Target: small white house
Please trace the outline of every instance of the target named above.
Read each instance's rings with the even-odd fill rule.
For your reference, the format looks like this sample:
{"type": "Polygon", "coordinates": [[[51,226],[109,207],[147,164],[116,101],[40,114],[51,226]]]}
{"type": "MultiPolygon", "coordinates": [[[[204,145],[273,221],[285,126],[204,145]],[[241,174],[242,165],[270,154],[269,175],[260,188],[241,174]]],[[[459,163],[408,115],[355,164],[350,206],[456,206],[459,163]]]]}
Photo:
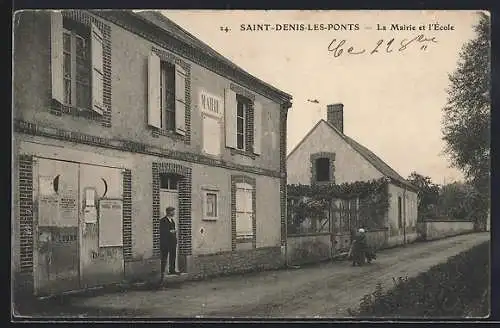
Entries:
{"type": "Polygon", "coordinates": [[[327,105],[327,120],[321,120],[316,124],[290,153],[287,158],[287,183],[308,185],[313,184],[333,184],[352,183],[358,181],[368,181],[385,177],[389,180],[390,204],[386,218],[386,225],[389,235],[387,241],[388,245],[401,244],[411,242],[417,238],[416,226],[418,201],[417,197],[418,189],[405,179],[371,151],[343,133],[343,104],[338,104],[327,105]]]}

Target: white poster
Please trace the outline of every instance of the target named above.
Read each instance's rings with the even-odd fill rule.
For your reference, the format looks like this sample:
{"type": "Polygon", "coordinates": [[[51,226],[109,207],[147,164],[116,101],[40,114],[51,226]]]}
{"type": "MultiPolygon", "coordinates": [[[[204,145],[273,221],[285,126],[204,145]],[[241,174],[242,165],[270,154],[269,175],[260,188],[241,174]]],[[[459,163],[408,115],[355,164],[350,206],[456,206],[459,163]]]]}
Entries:
{"type": "Polygon", "coordinates": [[[103,199],[99,201],[99,247],[123,246],[122,225],[122,199],[103,199]]]}

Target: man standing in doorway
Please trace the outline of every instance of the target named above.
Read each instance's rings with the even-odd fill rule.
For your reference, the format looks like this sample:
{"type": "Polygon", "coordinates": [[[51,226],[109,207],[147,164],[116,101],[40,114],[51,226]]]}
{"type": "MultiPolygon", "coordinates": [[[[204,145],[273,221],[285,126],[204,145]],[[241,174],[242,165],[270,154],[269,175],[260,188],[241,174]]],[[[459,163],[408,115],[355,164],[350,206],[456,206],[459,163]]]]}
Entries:
{"type": "Polygon", "coordinates": [[[175,271],[176,255],[177,242],[176,229],[174,220],[175,212],[175,207],[166,207],[166,214],[160,221],[160,240],[161,262],[161,276],[160,283],[163,283],[164,274],[167,262],[167,256],[169,261],[169,274],[180,274],[175,271]]]}

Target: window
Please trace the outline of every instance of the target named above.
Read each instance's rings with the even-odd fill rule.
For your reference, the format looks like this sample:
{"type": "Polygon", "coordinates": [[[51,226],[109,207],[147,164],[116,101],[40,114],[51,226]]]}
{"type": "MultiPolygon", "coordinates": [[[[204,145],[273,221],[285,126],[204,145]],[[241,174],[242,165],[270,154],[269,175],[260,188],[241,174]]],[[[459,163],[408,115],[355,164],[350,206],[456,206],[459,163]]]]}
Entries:
{"type": "Polygon", "coordinates": [[[202,206],[203,214],[202,219],[209,221],[217,220],[219,215],[219,191],[217,187],[213,186],[202,186],[202,206]]]}
{"type": "Polygon", "coordinates": [[[319,182],[330,181],[330,159],[328,158],[318,158],[315,163],[316,167],[316,180],[319,182]]]}
{"type": "Polygon", "coordinates": [[[400,227],[401,228],[403,224],[402,223],[402,199],[399,195],[398,197],[398,227],[400,227]]]}
{"type": "Polygon", "coordinates": [[[174,174],[162,173],[164,174],[160,174],[160,189],[175,190],[177,190],[179,184],[180,176],[174,174]]]}
{"type": "Polygon", "coordinates": [[[242,92],[245,96],[238,94],[230,88],[225,90],[225,108],[224,113],[225,117],[224,121],[225,127],[225,139],[226,147],[231,148],[254,158],[253,155],[260,155],[261,151],[262,127],[262,104],[251,99],[248,93],[242,92]]]}
{"type": "Polygon", "coordinates": [[[244,183],[237,183],[236,186],[236,237],[238,241],[248,241],[252,240],[253,234],[253,221],[254,217],[253,208],[253,188],[251,185],[244,183]]]}
{"type": "Polygon", "coordinates": [[[88,28],[80,26],[76,23],[65,20],[63,32],[63,51],[64,63],[63,67],[64,79],[64,102],[66,105],[73,106],[80,108],[89,108],[91,103],[90,94],[90,80],[91,72],[90,49],[89,39],[90,35],[88,28]]]}
{"type": "Polygon", "coordinates": [[[165,60],[161,60],[157,52],[150,53],[148,64],[148,124],[160,131],[172,132],[181,135],[185,135],[186,131],[186,122],[185,118],[186,110],[186,78],[187,74],[184,68],[178,65],[165,60]]]}
{"type": "Polygon", "coordinates": [[[248,110],[249,104],[248,100],[241,97],[237,97],[237,101],[236,124],[236,131],[237,149],[244,150],[245,148],[245,143],[246,117],[246,113],[248,110]]]}
{"type": "Polygon", "coordinates": [[[63,18],[61,12],[52,12],[51,17],[51,52],[52,98],[67,107],[82,110],[92,110],[101,115],[103,111],[104,84],[103,63],[103,36],[101,30],[93,24],[86,25],[67,18],[63,18]]]}
{"type": "Polygon", "coordinates": [[[165,130],[175,131],[175,66],[169,63],[161,61],[161,66],[160,93],[161,111],[160,113],[161,117],[161,128],[165,130]]]}

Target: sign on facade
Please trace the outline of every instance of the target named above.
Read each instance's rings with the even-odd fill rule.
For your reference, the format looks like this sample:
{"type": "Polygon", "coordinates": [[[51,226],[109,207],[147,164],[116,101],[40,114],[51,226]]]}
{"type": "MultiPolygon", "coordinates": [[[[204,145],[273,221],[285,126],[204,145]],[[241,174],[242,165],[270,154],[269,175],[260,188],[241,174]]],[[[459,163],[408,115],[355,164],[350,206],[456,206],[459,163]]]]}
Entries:
{"type": "Polygon", "coordinates": [[[101,199],[99,202],[99,247],[123,246],[122,221],[122,199],[101,199]]]}
{"type": "Polygon", "coordinates": [[[204,91],[200,91],[200,108],[204,113],[217,116],[218,117],[222,116],[223,112],[223,103],[222,98],[216,96],[212,94],[208,93],[204,91]]]}

